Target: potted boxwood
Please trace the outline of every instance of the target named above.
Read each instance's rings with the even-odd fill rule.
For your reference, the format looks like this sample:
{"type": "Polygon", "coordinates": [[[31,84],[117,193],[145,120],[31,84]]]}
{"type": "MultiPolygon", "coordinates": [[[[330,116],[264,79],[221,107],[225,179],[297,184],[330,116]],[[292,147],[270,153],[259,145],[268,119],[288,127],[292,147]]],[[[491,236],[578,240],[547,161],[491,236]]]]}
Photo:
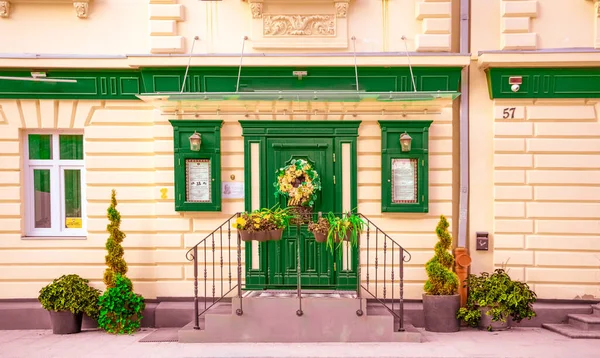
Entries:
{"type": "Polygon", "coordinates": [[[492,331],[502,330],[510,328],[509,315],[514,322],[519,322],[525,318],[530,319],[536,316],[533,305],[537,297],[534,291],[525,283],[511,279],[504,269],[496,269],[491,275],[485,271],[478,276],[470,274],[465,281],[468,291],[467,306],[460,308],[457,313],[457,317],[473,327],[478,327],[492,331]]]}
{"type": "Polygon", "coordinates": [[[455,332],[459,330],[459,321],[456,316],[456,313],[460,307],[460,297],[457,293],[458,289],[458,276],[453,272],[454,256],[449,252],[452,242],[452,237],[448,231],[449,223],[445,217],[441,215],[440,220],[436,228],[436,233],[439,239],[434,248],[435,256],[426,263],[426,270],[428,277],[424,287],[425,292],[423,295],[423,306],[425,322],[425,330],[435,332],[455,332]]]}
{"type": "Polygon", "coordinates": [[[93,319],[98,319],[98,303],[100,291],[88,285],[89,281],[74,274],[62,276],[40,290],[38,299],[44,309],[49,311],[54,334],[66,334],[79,333],[81,329],[83,314],[84,313],[93,319]]]}

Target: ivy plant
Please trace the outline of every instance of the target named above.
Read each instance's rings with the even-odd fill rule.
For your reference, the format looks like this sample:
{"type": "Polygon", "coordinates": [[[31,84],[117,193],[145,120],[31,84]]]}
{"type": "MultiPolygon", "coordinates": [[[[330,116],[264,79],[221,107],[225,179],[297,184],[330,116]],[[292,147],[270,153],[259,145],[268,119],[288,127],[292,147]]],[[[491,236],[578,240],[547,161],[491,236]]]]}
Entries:
{"type": "Polygon", "coordinates": [[[143,317],[142,313],[145,308],[144,298],[140,295],[134,293],[132,289],[132,283],[128,278],[120,274],[115,274],[115,286],[107,289],[99,299],[99,311],[98,326],[102,329],[110,333],[119,334],[131,334],[139,329],[143,317]]]}
{"type": "MultiPolygon", "coordinates": [[[[470,274],[465,281],[465,286],[469,288],[466,306],[459,309],[457,313],[457,318],[461,319],[469,325],[473,327],[477,327],[481,318],[481,312],[480,308],[487,307],[490,309],[485,313],[492,316],[492,321],[499,321],[506,322],[506,319],[510,316],[514,322],[519,322],[525,318],[530,319],[536,316],[533,305],[537,297],[535,292],[531,290],[527,284],[516,280],[513,281],[504,269],[497,269],[491,274],[484,272],[478,276],[470,274]]],[[[490,325],[487,329],[492,330],[490,325]]]]}
{"type": "Polygon", "coordinates": [[[84,313],[94,319],[98,318],[98,304],[100,291],[88,285],[89,281],[74,274],[64,275],[57,279],[40,290],[38,299],[44,309],[51,311],[70,311],[74,314],[84,313]]]}

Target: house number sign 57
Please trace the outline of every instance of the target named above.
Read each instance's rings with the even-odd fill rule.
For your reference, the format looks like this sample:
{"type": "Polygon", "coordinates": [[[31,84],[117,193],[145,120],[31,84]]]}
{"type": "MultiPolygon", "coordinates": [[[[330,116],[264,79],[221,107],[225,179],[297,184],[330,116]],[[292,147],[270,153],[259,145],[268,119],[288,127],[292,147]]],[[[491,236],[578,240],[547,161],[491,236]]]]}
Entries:
{"type": "Polygon", "coordinates": [[[525,106],[495,106],[495,119],[502,119],[506,120],[517,119],[525,119],[525,106]]]}

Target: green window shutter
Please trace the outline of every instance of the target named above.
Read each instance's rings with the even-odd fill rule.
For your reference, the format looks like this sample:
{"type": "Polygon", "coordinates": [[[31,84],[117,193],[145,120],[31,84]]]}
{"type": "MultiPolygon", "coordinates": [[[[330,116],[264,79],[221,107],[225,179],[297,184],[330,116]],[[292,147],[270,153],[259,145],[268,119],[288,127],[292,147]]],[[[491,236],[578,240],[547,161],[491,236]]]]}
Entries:
{"type": "Polygon", "coordinates": [[[381,185],[382,195],[381,208],[382,212],[428,212],[429,173],[428,156],[428,134],[432,120],[418,120],[412,121],[402,120],[379,121],[381,129],[381,175],[382,181],[381,185]],[[412,137],[411,150],[407,152],[402,152],[400,144],[400,137],[404,132],[412,137]]]}

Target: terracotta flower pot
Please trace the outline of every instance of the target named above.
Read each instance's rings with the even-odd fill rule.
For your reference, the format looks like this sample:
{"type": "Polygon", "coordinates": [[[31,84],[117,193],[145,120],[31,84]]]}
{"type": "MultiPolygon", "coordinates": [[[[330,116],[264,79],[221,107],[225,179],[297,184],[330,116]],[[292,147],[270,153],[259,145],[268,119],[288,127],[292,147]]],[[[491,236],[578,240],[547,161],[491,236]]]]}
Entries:
{"type": "Polygon", "coordinates": [[[53,334],[70,334],[77,333],[81,332],[83,313],[74,314],[69,311],[49,311],[52,325],[53,334]]]}
{"type": "Polygon", "coordinates": [[[251,241],[253,240],[254,232],[251,232],[247,230],[238,230],[240,234],[241,240],[245,242],[251,241]]]}
{"type": "Polygon", "coordinates": [[[327,236],[328,235],[316,232],[313,232],[315,239],[316,242],[322,243],[326,242],[327,236]]]}
{"type": "MultiPolygon", "coordinates": [[[[344,241],[350,241],[350,240],[352,236],[352,229],[347,229],[345,234],[344,237],[340,238],[338,234],[339,233],[334,233],[334,239],[336,243],[338,243],[343,240],[344,241]]],[[[358,231],[357,233],[357,241],[358,241],[360,237],[360,233],[358,231]]]]}
{"type": "Polygon", "coordinates": [[[280,229],[272,230],[269,232],[270,240],[274,241],[278,241],[281,240],[283,233],[283,228],[280,229]]]}
{"type": "Polygon", "coordinates": [[[253,233],[254,235],[253,240],[260,242],[264,242],[269,240],[271,236],[269,231],[257,231],[253,233]]]}

